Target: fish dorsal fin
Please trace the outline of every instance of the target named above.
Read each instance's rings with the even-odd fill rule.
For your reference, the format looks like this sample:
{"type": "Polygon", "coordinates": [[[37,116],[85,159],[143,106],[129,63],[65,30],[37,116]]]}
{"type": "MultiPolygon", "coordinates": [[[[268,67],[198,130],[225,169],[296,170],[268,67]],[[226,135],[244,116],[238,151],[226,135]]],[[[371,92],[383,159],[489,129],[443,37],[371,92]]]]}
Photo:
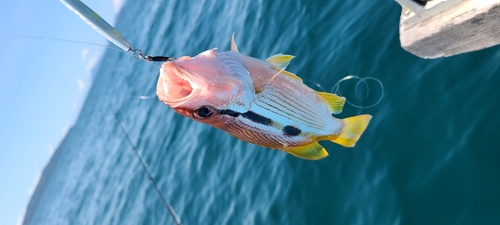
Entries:
{"type": "Polygon", "coordinates": [[[324,92],[317,92],[318,95],[323,99],[325,103],[332,112],[333,114],[337,114],[341,113],[346,99],[344,98],[346,97],[341,97],[335,94],[324,92]]]}
{"type": "Polygon", "coordinates": [[[296,75],[292,73],[285,70],[284,69],[288,66],[290,62],[295,56],[291,55],[275,54],[277,55],[272,56],[267,59],[266,58],[266,62],[270,63],[276,71],[282,71],[279,73],[281,73],[287,76],[300,82],[302,82],[302,79],[296,75]]]}
{"type": "Polygon", "coordinates": [[[313,142],[313,143],[307,145],[296,147],[292,147],[284,149],[286,152],[300,158],[310,160],[318,160],[324,158],[328,156],[328,152],[317,142],[313,142]]]}
{"type": "Polygon", "coordinates": [[[277,54],[275,55],[270,57],[265,61],[277,67],[280,69],[286,68],[289,65],[290,61],[296,56],[289,55],[277,54]]]}
{"type": "Polygon", "coordinates": [[[231,51],[238,52],[239,52],[236,44],[234,36],[234,31],[232,35],[230,47],[231,51]]]}
{"type": "Polygon", "coordinates": [[[281,73],[287,76],[300,82],[302,82],[302,79],[296,75],[290,72],[286,71],[282,71],[281,73]]]}

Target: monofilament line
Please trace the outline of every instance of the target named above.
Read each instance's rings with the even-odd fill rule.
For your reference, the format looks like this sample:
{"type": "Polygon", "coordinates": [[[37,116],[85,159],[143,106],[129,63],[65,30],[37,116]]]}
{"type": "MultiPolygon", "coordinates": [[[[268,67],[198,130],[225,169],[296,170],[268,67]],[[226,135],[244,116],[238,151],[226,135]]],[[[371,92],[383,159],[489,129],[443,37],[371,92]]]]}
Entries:
{"type": "Polygon", "coordinates": [[[162,203],[167,210],[174,221],[177,225],[182,225],[182,223],[180,219],[171,205],[168,204],[165,198],[159,189],[145,162],[138,152],[137,149],[130,138],[122,123],[119,119],[116,113],[111,104],[107,105],[113,113],[115,118],[122,130],[125,134],[127,140],[132,147],[133,151],[140,162],[143,168],[144,172],[146,172],[150,181],[160,198],[162,203]]]}
{"type": "Polygon", "coordinates": [[[364,84],[366,89],[366,93],[364,96],[360,96],[357,92],[356,95],[357,98],[362,100],[367,98],[370,94],[370,89],[366,81],[368,80],[372,80],[378,83],[379,86],[381,90],[381,92],[380,96],[376,102],[372,104],[367,106],[357,105],[347,100],[345,102],[352,106],[361,109],[365,109],[373,107],[379,104],[383,98],[384,94],[384,87],[382,83],[379,79],[372,77],[367,77],[363,78],[353,75],[349,75],[345,77],[336,82],[331,91],[331,92],[340,95],[338,96],[343,96],[341,92],[340,91],[340,84],[345,81],[352,79],[355,79],[360,80],[356,83],[355,88],[356,91],[359,88],[360,84],[364,84]]]}

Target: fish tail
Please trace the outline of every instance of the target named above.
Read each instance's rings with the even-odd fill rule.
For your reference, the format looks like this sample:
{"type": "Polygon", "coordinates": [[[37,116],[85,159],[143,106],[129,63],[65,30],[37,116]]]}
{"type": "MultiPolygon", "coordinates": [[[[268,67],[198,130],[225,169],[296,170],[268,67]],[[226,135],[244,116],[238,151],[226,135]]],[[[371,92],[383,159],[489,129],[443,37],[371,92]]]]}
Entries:
{"type": "Polygon", "coordinates": [[[340,133],[336,135],[330,139],[329,140],[345,147],[354,147],[357,142],[371,120],[372,116],[367,114],[363,114],[365,115],[361,115],[350,117],[343,119],[344,126],[340,133]]]}

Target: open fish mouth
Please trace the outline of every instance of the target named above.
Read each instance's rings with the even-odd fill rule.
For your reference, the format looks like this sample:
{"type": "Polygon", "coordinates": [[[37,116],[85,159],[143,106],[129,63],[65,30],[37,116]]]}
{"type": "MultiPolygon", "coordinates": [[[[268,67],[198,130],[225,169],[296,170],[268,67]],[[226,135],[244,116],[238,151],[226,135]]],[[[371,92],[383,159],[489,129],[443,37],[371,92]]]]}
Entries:
{"type": "Polygon", "coordinates": [[[160,70],[160,76],[158,80],[157,89],[157,95],[159,99],[165,102],[170,103],[174,103],[183,101],[189,98],[194,92],[195,86],[194,82],[190,80],[186,73],[186,69],[181,66],[175,64],[175,62],[168,62],[161,66],[163,67],[160,70]]]}

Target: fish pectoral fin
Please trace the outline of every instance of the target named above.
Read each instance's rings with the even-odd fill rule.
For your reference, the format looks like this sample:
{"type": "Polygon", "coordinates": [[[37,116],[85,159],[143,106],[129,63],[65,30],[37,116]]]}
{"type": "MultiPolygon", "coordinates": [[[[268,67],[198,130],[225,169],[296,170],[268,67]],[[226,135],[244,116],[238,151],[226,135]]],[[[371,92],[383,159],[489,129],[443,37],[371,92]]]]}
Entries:
{"type": "Polygon", "coordinates": [[[318,160],[327,157],[328,155],[327,151],[317,142],[313,142],[313,143],[307,145],[296,147],[289,147],[284,149],[284,151],[295,156],[303,159],[312,160],[318,160]]]}
{"type": "Polygon", "coordinates": [[[296,56],[290,55],[277,54],[275,55],[270,57],[265,61],[277,67],[280,69],[286,68],[289,65],[290,61],[296,56]]]}
{"type": "Polygon", "coordinates": [[[366,115],[361,115],[350,117],[343,119],[344,126],[340,133],[340,134],[327,137],[320,137],[319,140],[324,140],[326,139],[345,147],[354,147],[356,143],[368,125],[372,117],[371,115],[365,114],[366,115]]]}
{"type": "Polygon", "coordinates": [[[238,52],[239,52],[236,44],[234,36],[234,31],[232,35],[230,47],[231,51],[238,52]]]}
{"type": "Polygon", "coordinates": [[[346,100],[345,97],[341,97],[335,94],[324,92],[317,92],[318,94],[324,101],[327,105],[330,110],[331,110],[333,114],[338,114],[342,112],[344,104],[346,100]]]}

